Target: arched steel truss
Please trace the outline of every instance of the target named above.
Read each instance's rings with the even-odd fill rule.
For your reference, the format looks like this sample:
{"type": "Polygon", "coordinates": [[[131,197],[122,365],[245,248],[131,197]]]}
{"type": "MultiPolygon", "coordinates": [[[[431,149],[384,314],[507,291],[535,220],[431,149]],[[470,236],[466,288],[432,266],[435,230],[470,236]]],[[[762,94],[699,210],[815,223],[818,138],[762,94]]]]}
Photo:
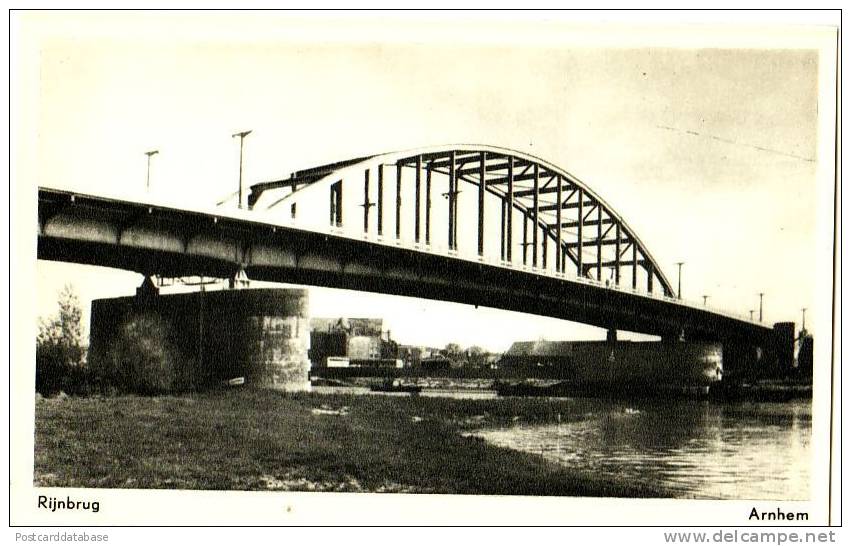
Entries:
{"type": "Polygon", "coordinates": [[[267,208],[273,208],[306,186],[323,183],[331,188],[330,223],[342,223],[342,211],[335,211],[342,198],[342,180],[360,177],[363,181],[363,229],[368,230],[371,207],[376,209],[378,235],[385,235],[387,205],[394,214],[395,237],[400,237],[403,183],[414,184],[414,241],[431,245],[435,232],[432,222],[432,177],[438,175],[448,177],[447,245],[451,250],[458,247],[458,195],[461,182],[477,187],[478,253],[482,255],[485,244],[485,196],[489,194],[500,199],[502,206],[500,222],[500,258],[508,263],[522,259],[522,264],[565,272],[570,268],[579,276],[601,281],[605,271],[611,269],[614,283],[620,285],[628,281],[637,290],[640,269],[648,292],[653,292],[656,282],[666,296],[675,296],[671,285],[638,236],[608,204],[574,176],[564,170],[541,159],[516,151],[488,146],[467,145],[424,149],[363,157],[296,172],[286,179],[253,185],[248,204],[253,207],[264,192],[271,190],[290,190],[281,198],[273,201],[267,208]],[[522,243],[513,242],[514,233],[512,208],[520,213],[523,222],[522,243]],[[385,203],[383,186],[388,182],[395,186],[395,203],[385,203]],[[555,264],[547,264],[547,243],[555,244],[555,264]],[[377,202],[369,202],[371,178],[378,185],[377,202]],[[402,174],[407,170],[414,170],[413,182],[402,174]],[[520,247],[520,256],[513,252],[515,245],[520,247]]]}

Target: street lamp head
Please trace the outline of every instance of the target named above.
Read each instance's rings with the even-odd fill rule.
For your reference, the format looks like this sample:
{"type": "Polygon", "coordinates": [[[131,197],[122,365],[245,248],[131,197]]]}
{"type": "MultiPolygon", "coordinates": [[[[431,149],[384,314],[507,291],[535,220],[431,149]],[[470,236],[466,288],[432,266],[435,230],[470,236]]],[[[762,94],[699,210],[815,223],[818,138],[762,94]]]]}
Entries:
{"type": "Polygon", "coordinates": [[[232,138],[238,137],[243,138],[249,135],[252,131],[253,130],[248,130],[246,131],[239,132],[232,134],[232,138]]]}
{"type": "Polygon", "coordinates": [[[144,152],[147,157],[147,163],[146,186],[146,190],[150,190],[150,182],[151,160],[152,156],[157,154],[160,152],[157,150],[152,150],[144,152]]]}

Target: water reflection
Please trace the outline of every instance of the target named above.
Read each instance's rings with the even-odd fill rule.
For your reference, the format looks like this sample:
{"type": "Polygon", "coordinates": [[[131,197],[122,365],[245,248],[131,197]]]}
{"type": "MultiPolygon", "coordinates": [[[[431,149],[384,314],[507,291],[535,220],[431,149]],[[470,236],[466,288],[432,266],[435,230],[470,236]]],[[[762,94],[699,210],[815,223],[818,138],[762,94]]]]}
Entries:
{"type": "Polygon", "coordinates": [[[805,500],[809,498],[810,466],[811,411],[809,402],[776,404],[768,403],[732,404],[728,405],[689,401],[655,401],[626,403],[591,399],[575,399],[575,409],[557,425],[527,426],[482,430],[476,434],[497,445],[537,453],[571,467],[638,483],[664,487],[685,498],[805,500]]]}

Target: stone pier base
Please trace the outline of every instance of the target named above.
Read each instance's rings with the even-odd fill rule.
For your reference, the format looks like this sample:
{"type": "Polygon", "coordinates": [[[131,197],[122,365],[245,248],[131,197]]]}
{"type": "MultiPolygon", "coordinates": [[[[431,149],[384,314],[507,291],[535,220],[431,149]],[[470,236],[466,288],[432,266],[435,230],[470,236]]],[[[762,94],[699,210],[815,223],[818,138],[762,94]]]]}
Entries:
{"type": "Polygon", "coordinates": [[[92,303],[89,363],[98,376],[121,391],[150,393],[200,390],[237,383],[291,390],[309,390],[309,361],[308,357],[309,337],[308,295],[304,289],[240,289],[154,296],[150,298],[132,297],[97,300],[92,303]]]}

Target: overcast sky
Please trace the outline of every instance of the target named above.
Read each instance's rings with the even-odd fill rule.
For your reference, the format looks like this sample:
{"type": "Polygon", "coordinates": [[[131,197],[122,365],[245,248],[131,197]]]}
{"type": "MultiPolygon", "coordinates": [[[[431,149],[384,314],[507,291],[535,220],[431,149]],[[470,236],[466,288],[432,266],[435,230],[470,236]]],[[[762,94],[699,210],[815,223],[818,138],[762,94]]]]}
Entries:
{"type": "MultiPolygon", "coordinates": [[[[632,33],[620,28],[592,32],[554,23],[513,25],[498,22],[472,30],[453,25],[375,22],[289,22],[270,14],[211,16],[78,14],[60,18],[44,15],[31,19],[27,28],[38,48],[37,66],[27,81],[37,134],[32,142],[37,167],[33,180],[15,180],[16,185],[47,186],[135,198],[179,200],[200,206],[213,203],[237,188],[238,143],[230,134],[247,128],[245,178],[252,183],[283,177],[295,170],[362,155],[448,143],[490,144],[530,153],[570,171],[604,198],[634,229],[674,284],[677,261],[683,261],[683,297],[696,300],[708,293],[713,304],[742,314],[758,306],[758,292],[766,292],[766,321],[800,320],[800,308],[827,314],[830,304],[814,293],[830,276],[824,269],[825,223],[830,221],[830,184],[819,127],[830,127],[819,116],[819,75],[827,70],[813,46],[825,34],[790,31],[766,33],[770,47],[729,29],[632,33]],[[159,149],[152,163],[152,194],[144,197],[146,150],[159,149]],[[629,42],[614,47],[613,32],[628,36],[629,42]]],[[[311,311],[314,316],[380,316],[402,343],[443,345],[451,341],[503,350],[515,339],[599,338],[601,331],[565,322],[449,303],[311,288],[311,311]]],[[[56,294],[64,283],[72,283],[86,304],[93,298],[132,294],[141,276],[91,267],[41,262],[37,264],[37,311],[43,315],[54,311],[56,294]]]]}

